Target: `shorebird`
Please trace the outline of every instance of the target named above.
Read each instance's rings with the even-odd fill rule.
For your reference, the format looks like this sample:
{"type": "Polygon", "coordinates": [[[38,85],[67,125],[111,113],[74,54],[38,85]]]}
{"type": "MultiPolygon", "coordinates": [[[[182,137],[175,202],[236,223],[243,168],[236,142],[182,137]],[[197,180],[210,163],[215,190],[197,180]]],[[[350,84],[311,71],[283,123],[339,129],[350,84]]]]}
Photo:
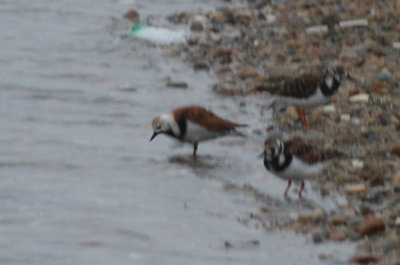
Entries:
{"type": "Polygon", "coordinates": [[[298,195],[300,199],[304,188],[304,180],[310,179],[320,174],[324,168],[328,166],[332,161],[332,159],[343,156],[342,154],[336,150],[332,149],[326,149],[322,150],[309,144],[300,137],[295,137],[287,141],[284,141],[277,137],[270,137],[265,140],[264,147],[264,165],[266,169],[284,180],[288,180],[288,184],[283,195],[286,197],[292,181],[301,181],[301,186],[298,195]]]}
{"type": "Polygon", "coordinates": [[[265,83],[257,87],[257,90],[270,92],[274,97],[274,104],[288,106],[292,105],[296,107],[296,111],[304,126],[309,127],[308,119],[305,113],[304,109],[312,108],[329,103],[334,95],[338,90],[342,81],[346,79],[353,80],[349,73],[342,67],[338,66],[339,67],[328,67],[317,73],[307,73],[300,76],[270,76],[265,83]]]}
{"type": "Polygon", "coordinates": [[[165,134],[183,142],[193,143],[193,156],[196,160],[196,154],[199,142],[208,140],[227,135],[243,135],[236,130],[236,128],[246,126],[248,125],[233,122],[219,117],[202,107],[198,106],[187,106],[172,110],[171,112],[163,114],[153,119],[152,124],[153,130],[154,132],[150,139],[151,142],[158,134],[165,134]]]}

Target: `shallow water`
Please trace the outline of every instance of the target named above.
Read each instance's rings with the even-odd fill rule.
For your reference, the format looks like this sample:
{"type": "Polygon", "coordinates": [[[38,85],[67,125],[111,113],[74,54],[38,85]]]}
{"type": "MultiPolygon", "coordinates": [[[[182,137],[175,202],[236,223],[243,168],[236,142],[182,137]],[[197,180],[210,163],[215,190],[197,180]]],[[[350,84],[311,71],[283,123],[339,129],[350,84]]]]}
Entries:
{"type": "Polygon", "coordinates": [[[237,221],[251,212],[257,212],[261,205],[271,209],[271,220],[286,216],[294,216],[300,211],[309,209],[309,204],[327,208],[333,208],[336,202],[323,200],[309,186],[307,195],[308,203],[282,201],[282,193],[286,183],[267,174],[257,156],[261,150],[263,136],[250,135],[248,139],[229,137],[199,145],[199,163],[193,163],[190,158],[192,146],[176,144],[173,140],[161,136],[149,143],[151,119],[160,113],[180,105],[200,103],[224,117],[247,123],[253,128],[265,128],[269,119],[261,120],[251,119],[263,103],[254,98],[238,100],[216,96],[211,91],[212,77],[204,72],[194,72],[186,65],[164,55],[163,49],[137,40],[121,40],[118,34],[127,27],[120,17],[131,8],[137,8],[143,18],[161,25],[168,25],[162,17],[175,11],[212,8],[216,1],[158,0],[140,2],[125,0],[94,1],[2,0],[0,4],[0,38],[2,45],[0,52],[0,115],[1,119],[0,142],[0,199],[0,264],[268,264],[345,264],[354,246],[347,244],[328,244],[314,245],[309,238],[282,231],[267,231],[237,221]],[[165,83],[168,78],[189,83],[189,89],[166,88],[165,83]],[[244,183],[255,188],[257,192],[265,195],[264,200],[243,188],[244,183]],[[318,254],[327,254],[329,258],[323,261],[318,258],[318,254]],[[224,248],[224,241],[229,241],[234,247],[224,248]]]}

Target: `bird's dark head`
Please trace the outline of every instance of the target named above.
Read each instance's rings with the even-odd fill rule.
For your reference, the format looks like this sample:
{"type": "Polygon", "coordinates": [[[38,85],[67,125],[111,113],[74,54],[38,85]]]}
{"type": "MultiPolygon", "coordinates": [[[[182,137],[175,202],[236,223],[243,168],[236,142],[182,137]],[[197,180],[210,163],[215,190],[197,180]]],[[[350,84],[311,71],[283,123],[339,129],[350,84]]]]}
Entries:
{"type": "Polygon", "coordinates": [[[280,138],[276,137],[270,137],[266,139],[264,143],[264,160],[269,161],[271,161],[278,158],[284,151],[284,143],[280,138]]]}

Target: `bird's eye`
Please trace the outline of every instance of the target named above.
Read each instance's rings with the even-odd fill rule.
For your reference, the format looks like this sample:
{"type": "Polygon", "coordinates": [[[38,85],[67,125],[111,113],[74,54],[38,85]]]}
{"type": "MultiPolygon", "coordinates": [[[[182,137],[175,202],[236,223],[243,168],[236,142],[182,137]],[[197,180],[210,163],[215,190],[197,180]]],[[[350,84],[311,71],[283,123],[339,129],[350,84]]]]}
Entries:
{"type": "Polygon", "coordinates": [[[161,128],[161,125],[157,125],[156,128],[158,130],[162,129],[161,128]]]}

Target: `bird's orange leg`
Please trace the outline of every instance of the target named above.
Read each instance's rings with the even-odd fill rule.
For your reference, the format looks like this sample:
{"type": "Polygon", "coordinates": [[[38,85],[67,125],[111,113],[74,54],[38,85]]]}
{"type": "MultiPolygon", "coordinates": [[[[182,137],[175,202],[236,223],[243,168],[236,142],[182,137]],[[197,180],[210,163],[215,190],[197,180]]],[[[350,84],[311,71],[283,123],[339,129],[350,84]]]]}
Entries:
{"type": "Polygon", "coordinates": [[[303,180],[301,183],[301,185],[300,190],[298,194],[300,200],[302,198],[302,194],[304,190],[305,184],[303,180]]]}
{"type": "Polygon", "coordinates": [[[291,185],[291,179],[290,181],[289,179],[288,184],[285,190],[284,195],[286,198],[287,196],[287,194],[289,189],[291,185]]]}
{"type": "Polygon", "coordinates": [[[307,117],[303,109],[299,107],[296,107],[296,112],[300,119],[304,125],[305,127],[309,128],[309,125],[307,117]]]}

